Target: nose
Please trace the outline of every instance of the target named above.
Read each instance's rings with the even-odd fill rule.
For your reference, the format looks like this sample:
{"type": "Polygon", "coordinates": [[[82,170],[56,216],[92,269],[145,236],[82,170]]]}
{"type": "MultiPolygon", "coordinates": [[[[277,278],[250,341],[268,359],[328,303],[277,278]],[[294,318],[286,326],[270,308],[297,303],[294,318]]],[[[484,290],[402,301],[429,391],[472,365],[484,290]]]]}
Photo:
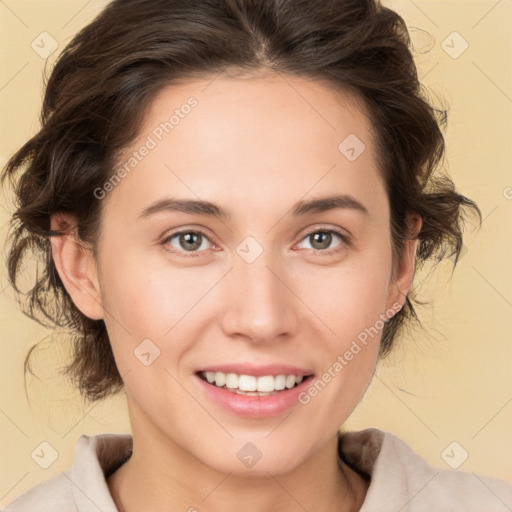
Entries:
{"type": "Polygon", "coordinates": [[[294,294],[290,276],[276,260],[272,258],[269,251],[263,251],[259,258],[252,263],[248,263],[241,258],[236,257],[232,269],[223,280],[221,323],[224,333],[229,336],[242,338],[252,343],[263,344],[270,343],[278,338],[284,339],[295,334],[299,323],[301,302],[294,294]]]}

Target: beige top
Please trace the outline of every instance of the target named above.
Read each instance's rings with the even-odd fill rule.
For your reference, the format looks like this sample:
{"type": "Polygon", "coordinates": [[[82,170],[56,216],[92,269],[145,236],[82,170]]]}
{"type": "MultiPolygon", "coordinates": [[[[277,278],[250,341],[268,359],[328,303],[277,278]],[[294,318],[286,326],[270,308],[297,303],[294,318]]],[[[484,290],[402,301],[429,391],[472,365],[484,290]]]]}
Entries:
{"type": "MultiPolygon", "coordinates": [[[[430,465],[402,440],[389,432],[374,428],[369,428],[361,431],[343,432],[339,434],[338,455],[354,469],[371,477],[370,485],[360,512],[512,512],[512,482],[458,470],[438,468],[430,465]]],[[[97,435],[83,435],[77,440],[72,466],[59,474],[31,488],[8,505],[4,512],[118,512],[107,486],[106,478],[131,456],[132,438],[130,434],[105,433],[97,435]]]]}

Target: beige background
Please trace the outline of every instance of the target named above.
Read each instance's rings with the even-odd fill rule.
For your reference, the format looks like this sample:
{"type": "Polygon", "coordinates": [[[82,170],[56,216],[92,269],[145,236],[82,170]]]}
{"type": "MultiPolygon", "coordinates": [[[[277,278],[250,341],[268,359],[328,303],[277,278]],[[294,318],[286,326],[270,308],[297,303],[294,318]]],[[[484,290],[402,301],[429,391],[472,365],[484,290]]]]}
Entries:
{"type": "MultiPolygon", "coordinates": [[[[413,30],[420,76],[431,93],[450,104],[446,166],[461,192],[477,201],[485,218],[481,231],[467,230],[465,253],[450,281],[450,264],[442,265],[433,276],[417,275],[424,298],[433,299],[433,305],[418,310],[427,332],[413,329],[393,356],[378,369],[367,395],[343,428],[356,429],[374,426],[394,432],[436,467],[449,468],[448,462],[462,470],[512,480],[512,458],[510,454],[512,426],[511,318],[512,298],[511,273],[512,181],[511,170],[512,69],[510,57],[512,1],[448,1],[403,0],[384,3],[398,10],[413,30]],[[443,50],[445,38],[451,52],[460,52],[466,40],[469,46],[458,58],[452,58],[443,50]]],[[[0,400],[0,507],[31,486],[60,472],[71,464],[75,442],[82,433],[121,432],[130,430],[123,396],[94,405],[86,404],[57,372],[67,353],[67,341],[24,317],[18,310],[2,267],[0,286],[1,395],[0,400]],[[30,455],[41,450],[40,443],[48,442],[59,456],[46,470],[40,467],[30,455]],[[23,383],[23,360],[29,347],[43,339],[32,361],[36,377],[27,376],[28,402],[23,383]]],[[[99,11],[106,1],[6,1],[0,2],[0,38],[2,61],[0,69],[0,104],[1,112],[0,159],[3,163],[37,129],[45,61],[30,45],[46,31],[59,43],[58,51],[48,58],[50,65],[73,34],[99,11]]],[[[4,242],[11,200],[3,194],[0,211],[1,235],[4,242]]]]}

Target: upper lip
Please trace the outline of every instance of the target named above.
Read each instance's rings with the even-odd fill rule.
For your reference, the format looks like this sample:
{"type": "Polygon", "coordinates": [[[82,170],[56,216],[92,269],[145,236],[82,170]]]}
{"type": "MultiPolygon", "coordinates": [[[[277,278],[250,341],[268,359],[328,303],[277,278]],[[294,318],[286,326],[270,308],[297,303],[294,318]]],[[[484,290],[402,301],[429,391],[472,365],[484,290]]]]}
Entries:
{"type": "Polygon", "coordinates": [[[284,364],[273,364],[256,366],[248,363],[232,363],[230,364],[222,364],[206,366],[198,370],[197,373],[204,372],[211,372],[234,373],[240,375],[264,376],[271,375],[275,376],[283,374],[285,375],[308,376],[313,374],[313,370],[284,364]]]}

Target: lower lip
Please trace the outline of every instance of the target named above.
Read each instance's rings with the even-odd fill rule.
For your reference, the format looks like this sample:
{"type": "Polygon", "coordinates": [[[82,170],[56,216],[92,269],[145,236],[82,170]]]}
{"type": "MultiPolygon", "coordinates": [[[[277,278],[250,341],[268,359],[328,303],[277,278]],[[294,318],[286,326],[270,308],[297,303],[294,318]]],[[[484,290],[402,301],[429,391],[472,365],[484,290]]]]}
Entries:
{"type": "Polygon", "coordinates": [[[243,417],[252,418],[262,418],[275,416],[299,404],[298,395],[309,386],[312,376],[305,378],[300,384],[293,388],[280,391],[273,395],[259,396],[243,395],[228,391],[224,389],[208,383],[196,374],[195,376],[207,396],[224,409],[243,417]]]}

